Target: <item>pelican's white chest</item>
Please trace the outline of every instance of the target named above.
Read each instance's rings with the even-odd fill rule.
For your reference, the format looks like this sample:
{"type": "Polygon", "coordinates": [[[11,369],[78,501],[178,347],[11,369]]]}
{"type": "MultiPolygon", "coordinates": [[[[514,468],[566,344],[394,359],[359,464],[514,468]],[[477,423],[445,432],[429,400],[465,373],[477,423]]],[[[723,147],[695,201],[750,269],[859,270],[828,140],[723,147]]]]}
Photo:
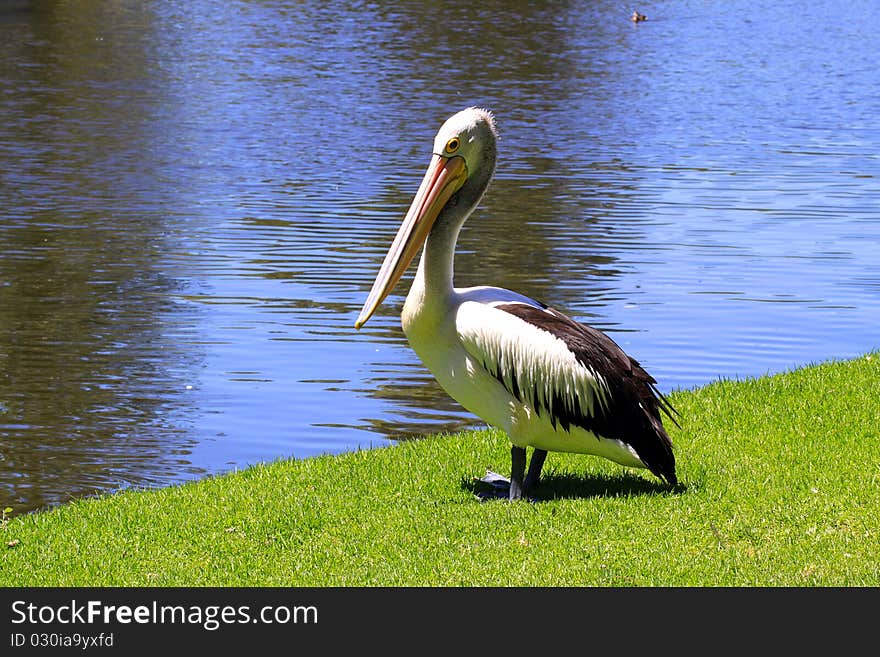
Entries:
{"type": "Polygon", "coordinates": [[[445,381],[453,377],[456,371],[464,365],[464,360],[467,356],[459,342],[455,325],[455,305],[450,297],[442,298],[425,294],[425,287],[421,276],[417,276],[407,297],[401,315],[401,326],[411,346],[426,366],[446,389],[445,381]]]}
{"type": "Polygon", "coordinates": [[[519,405],[503,386],[482,367],[465,349],[458,333],[456,319],[460,304],[460,296],[453,291],[446,295],[426,295],[423,283],[417,275],[403,308],[401,322],[405,334],[412,348],[445,391],[462,406],[488,423],[510,434],[519,405]]]}

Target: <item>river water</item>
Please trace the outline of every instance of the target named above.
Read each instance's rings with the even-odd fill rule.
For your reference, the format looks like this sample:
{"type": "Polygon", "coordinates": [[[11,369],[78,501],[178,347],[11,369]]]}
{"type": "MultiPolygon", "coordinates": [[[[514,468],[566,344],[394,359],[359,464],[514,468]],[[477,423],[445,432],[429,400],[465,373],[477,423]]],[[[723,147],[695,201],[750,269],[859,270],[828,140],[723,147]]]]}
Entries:
{"type": "Polygon", "coordinates": [[[657,378],[663,391],[694,387],[722,377],[750,377],[830,359],[851,357],[880,346],[880,92],[876,62],[880,47],[880,12],[867,1],[652,2],[639,7],[649,21],[635,25],[621,2],[456,2],[351,3],[189,0],[32,2],[9,0],[0,6],[0,502],[22,513],[98,492],[173,484],[270,460],[387,445],[399,439],[482,424],[445,396],[406,344],[397,319],[411,272],[365,328],[356,333],[352,324],[425,168],[436,129],[453,112],[474,104],[494,110],[501,134],[498,174],[483,203],[462,232],[456,264],[458,285],[494,284],[526,293],[606,331],[657,378]]]}

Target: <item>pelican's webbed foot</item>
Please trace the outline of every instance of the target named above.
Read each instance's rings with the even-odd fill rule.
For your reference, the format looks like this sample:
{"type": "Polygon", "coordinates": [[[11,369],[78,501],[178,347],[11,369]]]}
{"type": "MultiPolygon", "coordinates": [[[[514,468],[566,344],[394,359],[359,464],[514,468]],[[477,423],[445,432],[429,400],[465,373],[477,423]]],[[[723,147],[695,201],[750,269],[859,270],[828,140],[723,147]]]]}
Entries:
{"type": "Polygon", "coordinates": [[[547,454],[545,450],[535,449],[526,475],[526,449],[514,445],[511,449],[511,478],[508,479],[492,471],[487,470],[486,475],[476,481],[490,485],[490,491],[476,493],[480,499],[506,498],[512,501],[527,498],[537,485],[540,478],[540,474],[547,454]]]}

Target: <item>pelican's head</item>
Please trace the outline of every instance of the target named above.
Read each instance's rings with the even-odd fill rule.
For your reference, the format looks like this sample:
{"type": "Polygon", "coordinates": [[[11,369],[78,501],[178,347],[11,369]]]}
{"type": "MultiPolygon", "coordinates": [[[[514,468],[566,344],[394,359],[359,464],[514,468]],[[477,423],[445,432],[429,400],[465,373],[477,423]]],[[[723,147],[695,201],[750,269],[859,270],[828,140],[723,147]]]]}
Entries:
{"type": "MultiPolygon", "coordinates": [[[[494,154],[497,135],[494,117],[490,111],[476,107],[471,107],[455,114],[442,125],[435,138],[433,152],[435,156],[450,158],[461,157],[465,162],[468,172],[475,172],[483,167],[488,149],[494,154]]],[[[494,156],[491,164],[494,166],[494,156]]]]}
{"type": "Polygon", "coordinates": [[[494,172],[497,133],[493,116],[488,110],[472,107],[455,114],[442,125],[434,141],[433,155],[427,171],[381,267],[367,299],[355,324],[357,330],[367,321],[400,279],[425,241],[435,223],[456,195],[462,203],[459,217],[463,219],[479,201],[494,172]]]}

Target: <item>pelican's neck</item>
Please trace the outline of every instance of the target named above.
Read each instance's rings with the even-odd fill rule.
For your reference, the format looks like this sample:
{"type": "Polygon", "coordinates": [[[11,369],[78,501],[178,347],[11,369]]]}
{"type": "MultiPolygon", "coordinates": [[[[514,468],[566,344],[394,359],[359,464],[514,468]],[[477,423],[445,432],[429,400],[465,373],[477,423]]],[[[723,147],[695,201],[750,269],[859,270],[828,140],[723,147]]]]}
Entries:
{"type": "Polygon", "coordinates": [[[404,305],[401,318],[403,329],[412,345],[423,342],[431,342],[436,339],[436,327],[454,319],[455,313],[451,312],[455,302],[455,293],[453,285],[454,251],[462,221],[452,225],[446,222],[436,223],[426,240],[416,274],[404,305]]]}
{"type": "Polygon", "coordinates": [[[452,222],[444,221],[436,224],[427,238],[419,264],[413,287],[420,286],[428,297],[436,299],[445,299],[452,296],[454,288],[454,254],[459,233],[463,222],[463,217],[461,221],[452,222]]]}

